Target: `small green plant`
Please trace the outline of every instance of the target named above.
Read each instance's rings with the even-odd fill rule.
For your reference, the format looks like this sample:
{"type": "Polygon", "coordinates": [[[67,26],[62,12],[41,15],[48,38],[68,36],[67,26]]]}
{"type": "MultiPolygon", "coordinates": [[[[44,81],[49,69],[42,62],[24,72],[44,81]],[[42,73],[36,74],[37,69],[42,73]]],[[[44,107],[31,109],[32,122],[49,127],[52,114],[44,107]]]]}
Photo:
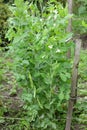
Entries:
{"type": "Polygon", "coordinates": [[[44,8],[41,15],[36,5],[31,3],[25,2],[24,4],[23,0],[15,0],[15,7],[11,7],[13,14],[14,17],[9,19],[10,25],[7,35],[8,39],[12,41],[12,45],[10,47],[10,53],[12,53],[14,61],[14,67],[13,67],[15,74],[15,76],[19,84],[19,86],[21,86],[23,90],[22,99],[24,102],[24,107],[23,107],[26,112],[24,117],[27,121],[23,123],[26,124],[29,130],[42,130],[40,129],[47,130],[56,130],[60,129],[63,130],[65,121],[60,121],[60,119],[64,118],[64,115],[65,111],[63,110],[67,108],[63,106],[69,98],[70,78],[71,60],[66,57],[66,52],[67,54],[68,49],[72,47],[72,42],[67,43],[68,39],[72,37],[72,34],[70,34],[66,33],[66,29],[68,22],[68,18],[70,17],[68,14],[67,7],[63,8],[61,4],[57,3],[56,5],[56,0],[50,0],[44,8]],[[55,4],[50,3],[55,1],[55,4]],[[62,117],[60,113],[63,113],[62,117]]]}

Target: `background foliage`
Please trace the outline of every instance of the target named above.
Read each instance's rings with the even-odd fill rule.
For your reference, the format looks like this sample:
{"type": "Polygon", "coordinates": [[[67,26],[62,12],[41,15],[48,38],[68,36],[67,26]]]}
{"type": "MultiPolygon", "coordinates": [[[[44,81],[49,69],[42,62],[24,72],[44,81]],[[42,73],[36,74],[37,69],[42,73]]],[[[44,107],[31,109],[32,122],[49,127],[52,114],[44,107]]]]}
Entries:
{"type": "Polygon", "coordinates": [[[87,21],[87,16],[86,18],[87,14],[87,0],[75,0],[73,6],[74,19],[73,22],[73,30],[76,35],[76,33],[81,34],[86,34],[87,33],[87,29],[85,28],[83,28],[82,23],[83,19],[86,23],[87,21]]]}
{"type": "Polygon", "coordinates": [[[7,42],[7,39],[5,37],[6,31],[7,33],[8,25],[7,20],[11,15],[11,13],[8,6],[7,5],[2,2],[4,1],[0,1],[0,46],[5,46],[7,42]]]}

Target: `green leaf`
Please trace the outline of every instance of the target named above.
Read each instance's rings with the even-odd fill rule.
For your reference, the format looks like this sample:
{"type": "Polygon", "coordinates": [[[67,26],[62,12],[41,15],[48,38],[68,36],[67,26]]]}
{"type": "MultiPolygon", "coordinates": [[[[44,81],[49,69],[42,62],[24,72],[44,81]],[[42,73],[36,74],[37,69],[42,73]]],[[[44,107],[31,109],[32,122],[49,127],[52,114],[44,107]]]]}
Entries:
{"type": "Polygon", "coordinates": [[[58,96],[61,102],[64,98],[64,94],[63,91],[60,91],[59,95],[58,96]]]}
{"type": "Polygon", "coordinates": [[[38,103],[41,109],[43,109],[43,107],[39,99],[37,98],[38,103]]]}
{"type": "Polygon", "coordinates": [[[36,88],[33,82],[30,72],[29,71],[29,76],[31,88],[33,88],[34,92],[34,99],[36,96],[36,88]]]}
{"type": "Polygon", "coordinates": [[[82,25],[85,27],[87,27],[87,22],[86,24],[83,20],[82,23],[82,25]]]}
{"type": "Polygon", "coordinates": [[[60,73],[60,77],[62,81],[66,82],[67,81],[67,77],[64,73],[60,73]]]}

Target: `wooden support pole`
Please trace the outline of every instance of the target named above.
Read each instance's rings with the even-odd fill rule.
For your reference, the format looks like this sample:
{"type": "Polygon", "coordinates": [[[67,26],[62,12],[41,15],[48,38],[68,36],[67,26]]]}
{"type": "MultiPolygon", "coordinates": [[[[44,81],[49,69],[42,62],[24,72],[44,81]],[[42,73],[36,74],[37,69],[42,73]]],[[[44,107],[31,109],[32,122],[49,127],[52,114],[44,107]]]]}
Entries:
{"type": "MultiPolygon", "coordinates": [[[[68,13],[71,14],[73,13],[73,0],[67,0],[68,6],[68,13]]],[[[67,28],[67,32],[72,32],[72,18],[69,18],[68,27],[67,28]]]]}
{"type": "MultiPolygon", "coordinates": [[[[68,13],[71,14],[72,14],[73,10],[73,0],[67,0],[68,6],[68,13]]],[[[69,18],[68,22],[67,31],[69,33],[73,32],[72,31],[72,18],[69,18]]],[[[70,58],[71,54],[71,49],[69,49],[67,53],[67,57],[70,58]]]]}
{"type": "Polygon", "coordinates": [[[71,83],[71,90],[69,102],[68,107],[67,117],[66,121],[66,125],[65,130],[70,130],[71,126],[72,116],[74,106],[77,96],[77,88],[78,74],[78,68],[80,56],[81,42],[81,40],[80,39],[76,39],[75,55],[74,61],[72,74],[71,83]]]}

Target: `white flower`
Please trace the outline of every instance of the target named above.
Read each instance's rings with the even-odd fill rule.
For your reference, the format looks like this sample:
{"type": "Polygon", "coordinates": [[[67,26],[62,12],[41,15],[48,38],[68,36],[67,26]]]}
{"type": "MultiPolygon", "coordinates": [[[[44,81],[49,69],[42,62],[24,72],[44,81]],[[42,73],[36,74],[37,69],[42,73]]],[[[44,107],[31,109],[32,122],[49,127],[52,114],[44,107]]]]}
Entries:
{"type": "Polygon", "coordinates": [[[59,12],[56,10],[52,11],[56,14],[59,12]]]}
{"type": "Polygon", "coordinates": [[[56,25],[54,22],[53,26],[55,27],[56,25]]]}
{"type": "Polygon", "coordinates": [[[60,49],[57,49],[56,52],[57,53],[61,52],[60,49]]]}
{"type": "Polygon", "coordinates": [[[44,54],[42,57],[42,60],[45,56],[44,54]]]}
{"type": "Polygon", "coordinates": [[[41,23],[43,20],[44,19],[40,19],[41,23]]]}
{"type": "Polygon", "coordinates": [[[49,21],[51,18],[51,16],[49,16],[48,19],[49,21]]]}
{"type": "Polygon", "coordinates": [[[54,15],[54,20],[58,19],[57,18],[57,14],[54,15]]]}
{"type": "Polygon", "coordinates": [[[49,45],[48,48],[52,49],[53,47],[53,45],[49,45]]]}

